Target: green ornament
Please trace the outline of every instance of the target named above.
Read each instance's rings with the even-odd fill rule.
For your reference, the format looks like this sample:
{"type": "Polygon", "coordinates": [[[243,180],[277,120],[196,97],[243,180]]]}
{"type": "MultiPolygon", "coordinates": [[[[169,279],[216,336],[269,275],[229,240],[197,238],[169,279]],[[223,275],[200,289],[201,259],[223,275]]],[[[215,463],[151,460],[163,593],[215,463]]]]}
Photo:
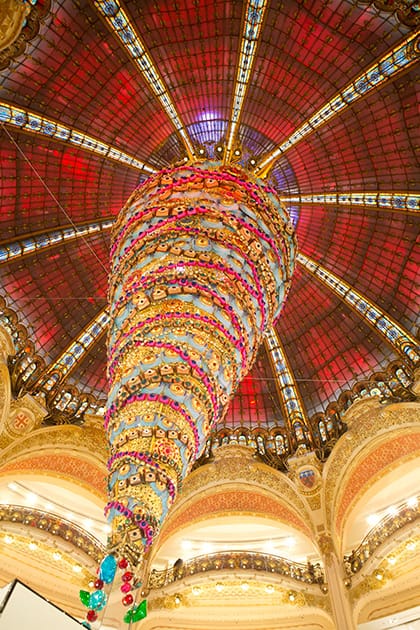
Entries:
{"type": "Polygon", "coordinates": [[[80,600],[83,605],[89,608],[90,606],[90,593],[86,591],[82,590],[80,590],[79,595],[80,600]]]}
{"type": "Polygon", "coordinates": [[[147,600],[143,600],[139,605],[134,607],[127,612],[124,617],[124,622],[128,624],[139,621],[139,620],[144,619],[147,615],[147,600]]]}
{"type": "Polygon", "coordinates": [[[147,600],[143,600],[135,609],[133,612],[133,621],[135,622],[147,617],[147,600]]]}

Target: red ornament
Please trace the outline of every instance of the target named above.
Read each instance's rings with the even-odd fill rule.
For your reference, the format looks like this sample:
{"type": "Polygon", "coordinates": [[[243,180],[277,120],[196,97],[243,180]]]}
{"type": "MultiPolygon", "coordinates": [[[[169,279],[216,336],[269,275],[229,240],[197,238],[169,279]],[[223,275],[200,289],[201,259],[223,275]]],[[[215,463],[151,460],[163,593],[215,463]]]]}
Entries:
{"type": "Polygon", "coordinates": [[[130,583],[126,582],[122,584],[120,588],[121,592],[126,593],[130,592],[132,590],[132,586],[130,583]]]}
{"type": "Polygon", "coordinates": [[[125,558],[121,558],[118,563],[118,567],[121,569],[124,569],[128,567],[128,560],[125,558]]]}
{"type": "Polygon", "coordinates": [[[94,581],[94,586],[96,590],[101,590],[103,588],[104,584],[103,580],[102,579],[98,579],[94,581]]]}
{"type": "Polygon", "coordinates": [[[89,622],[93,622],[97,620],[98,615],[97,614],[94,610],[89,610],[86,615],[87,619],[89,622]]]}
{"type": "Polygon", "coordinates": [[[124,606],[128,606],[132,604],[134,600],[133,595],[129,594],[128,594],[123,597],[122,602],[124,606]]]}
{"type": "Polygon", "coordinates": [[[128,582],[132,580],[133,578],[133,573],[129,571],[127,571],[122,575],[122,579],[124,582],[128,582]]]}

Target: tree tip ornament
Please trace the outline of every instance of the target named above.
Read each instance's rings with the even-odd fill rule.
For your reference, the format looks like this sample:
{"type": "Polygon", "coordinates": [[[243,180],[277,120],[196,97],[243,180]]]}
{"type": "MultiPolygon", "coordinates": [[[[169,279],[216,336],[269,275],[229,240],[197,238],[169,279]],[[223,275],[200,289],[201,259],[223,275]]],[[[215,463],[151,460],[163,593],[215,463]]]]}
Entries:
{"type": "Polygon", "coordinates": [[[110,327],[108,341],[108,369],[109,391],[105,422],[111,454],[108,464],[109,501],[105,509],[112,527],[109,549],[118,558],[125,557],[138,575],[146,553],[154,541],[183,480],[202,451],[212,427],[223,418],[238,385],[252,366],[264,334],[278,317],[289,287],[294,265],[296,244],[292,225],[274,190],[242,169],[213,162],[200,163],[167,169],[151,177],[134,192],[120,213],[114,227],[111,248],[110,297],[110,327]]]}

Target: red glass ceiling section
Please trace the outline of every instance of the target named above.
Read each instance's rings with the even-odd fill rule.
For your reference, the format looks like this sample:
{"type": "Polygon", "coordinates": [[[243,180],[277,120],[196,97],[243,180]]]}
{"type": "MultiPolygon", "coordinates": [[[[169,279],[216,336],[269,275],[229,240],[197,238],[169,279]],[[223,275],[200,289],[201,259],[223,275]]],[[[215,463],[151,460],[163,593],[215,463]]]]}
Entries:
{"type": "MultiPolygon", "coordinates": [[[[160,167],[178,161],[186,151],[169,119],[142,76],[90,0],[60,0],[42,25],[40,34],[0,78],[0,99],[64,123],[160,167]]],[[[238,130],[245,154],[263,155],[277,146],[335,94],[409,33],[392,15],[363,4],[342,0],[328,2],[293,0],[269,3],[238,130]]],[[[417,71],[415,67],[361,99],[284,153],[270,173],[271,179],[283,194],[373,191],[400,192],[418,189],[418,168],[414,152],[418,141],[416,81],[417,71]]],[[[193,142],[213,148],[224,137],[230,116],[242,28],[243,3],[237,0],[126,1],[123,5],[154,60],[193,142]]],[[[8,127],[9,132],[64,209],[64,214],[5,133],[0,129],[1,241],[35,232],[43,233],[72,221],[78,224],[116,215],[143,175],[137,170],[58,141],[8,127]]],[[[379,210],[301,204],[297,228],[300,251],[343,278],[409,330],[414,331],[417,309],[416,290],[418,218],[413,215],[379,210]]],[[[322,409],[358,379],[364,379],[396,358],[393,349],[355,313],[320,282],[298,266],[278,330],[309,416],[322,409]]],[[[83,239],[71,240],[0,267],[1,284],[9,304],[16,309],[41,355],[54,361],[106,304],[108,255],[109,233],[89,235],[89,248],[83,239]]],[[[260,352],[256,366],[239,390],[226,419],[229,424],[283,423],[274,381],[265,351],[260,352]]],[[[105,394],[105,335],[73,370],[68,381],[103,398],[105,394]]]]}
{"type": "Polygon", "coordinates": [[[348,2],[335,2],[326,4],[288,1],[279,7],[278,3],[272,3],[268,8],[253,78],[248,90],[247,101],[242,123],[256,127],[278,145],[302,123],[361,72],[402,38],[409,31],[404,25],[394,26],[384,35],[384,20],[374,11],[363,7],[349,6],[348,2]]]}
{"type": "Polygon", "coordinates": [[[277,326],[278,333],[283,341],[285,351],[309,416],[338,397],[339,393],[379,369],[384,360],[391,360],[396,358],[391,348],[384,345],[383,340],[355,313],[318,281],[298,266],[295,272],[289,297],[277,326]]]}
{"type": "Polygon", "coordinates": [[[0,145],[2,152],[1,169],[2,185],[1,240],[12,239],[18,235],[45,230],[71,222],[77,223],[116,215],[127,198],[135,188],[139,180],[140,172],[99,158],[84,150],[72,148],[57,141],[48,140],[33,134],[19,133],[9,130],[18,146],[18,150],[4,130],[0,137],[0,145]],[[57,206],[56,198],[62,207],[57,206]]]}
{"type": "MultiPolygon", "coordinates": [[[[169,88],[172,99],[185,126],[196,125],[213,120],[227,120],[230,114],[231,104],[238,53],[238,35],[241,31],[242,3],[222,0],[204,0],[198,3],[193,0],[183,0],[175,4],[171,2],[159,2],[159,12],[150,11],[150,3],[139,3],[132,0],[125,4],[129,16],[136,26],[142,40],[148,49],[154,62],[158,67],[164,83],[169,88]]],[[[205,140],[194,127],[187,132],[193,135],[198,142],[205,140]]]]}
{"type": "Polygon", "coordinates": [[[82,14],[70,2],[61,7],[53,3],[51,15],[46,24],[41,28],[42,38],[36,40],[35,49],[30,56],[22,59],[9,79],[5,78],[2,83],[2,97],[6,100],[58,120],[69,126],[75,127],[140,157],[150,154],[173,130],[166,114],[158,107],[140,74],[101,19],[90,2],[84,2],[82,14]],[[148,120],[147,126],[139,124],[139,120],[148,120]]]}
{"type": "Polygon", "coordinates": [[[415,161],[408,158],[412,153],[412,146],[418,136],[416,121],[417,111],[415,100],[414,84],[416,73],[415,68],[404,76],[404,81],[397,79],[394,83],[383,87],[377,94],[371,93],[339,115],[293,147],[278,162],[291,165],[303,191],[309,193],[321,190],[328,192],[354,190],[389,190],[404,191],[418,188],[418,168],[415,161]],[[399,85],[404,85],[404,91],[400,96],[399,85]]]}
{"type": "Polygon", "coordinates": [[[367,296],[381,308],[413,333],[419,310],[418,280],[413,270],[420,262],[418,244],[419,218],[409,214],[391,212],[383,213],[370,209],[310,206],[303,206],[301,210],[298,233],[301,251],[322,264],[326,264],[329,269],[344,279],[357,290],[367,296]]]}
{"type": "Polygon", "coordinates": [[[0,267],[1,284],[10,304],[20,315],[21,321],[30,330],[38,350],[43,358],[54,361],[69,344],[106,304],[109,238],[102,232],[87,239],[79,239],[36,254],[21,261],[16,261],[0,267]]]}

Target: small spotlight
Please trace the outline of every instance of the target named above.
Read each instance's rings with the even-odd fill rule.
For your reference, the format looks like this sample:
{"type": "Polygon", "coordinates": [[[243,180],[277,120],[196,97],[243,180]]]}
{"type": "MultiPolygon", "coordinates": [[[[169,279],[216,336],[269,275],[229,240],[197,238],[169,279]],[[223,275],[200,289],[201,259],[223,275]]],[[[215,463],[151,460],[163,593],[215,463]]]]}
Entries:
{"type": "Polygon", "coordinates": [[[200,148],[198,152],[200,155],[204,155],[205,151],[203,148],[200,148]]]}
{"type": "Polygon", "coordinates": [[[221,592],[223,589],[223,584],[219,583],[216,583],[215,588],[217,592],[221,592]]]}
{"type": "Polygon", "coordinates": [[[417,497],[412,497],[407,500],[407,506],[410,508],[416,508],[418,504],[418,500],[417,497]]]}
{"type": "Polygon", "coordinates": [[[219,145],[219,146],[216,147],[216,151],[220,153],[223,151],[223,147],[219,145]]]}
{"type": "Polygon", "coordinates": [[[291,591],[291,592],[288,593],[288,598],[290,602],[291,600],[291,602],[295,601],[296,597],[296,593],[295,593],[291,591]]]}
{"type": "Polygon", "coordinates": [[[198,596],[201,592],[201,588],[198,586],[194,586],[192,589],[192,591],[193,595],[198,596]]]}
{"type": "Polygon", "coordinates": [[[31,541],[28,546],[30,547],[28,548],[32,551],[36,550],[38,547],[37,543],[33,541],[31,541]]]}
{"type": "Polygon", "coordinates": [[[241,155],[241,151],[238,149],[237,148],[234,152],[234,155],[237,156],[237,157],[241,155]]]}
{"type": "Polygon", "coordinates": [[[179,605],[181,603],[182,599],[180,595],[178,594],[176,594],[174,598],[175,605],[179,605]]]}
{"type": "Polygon", "coordinates": [[[378,570],[374,573],[375,577],[378,581],[382,581],[384,577],[384,575],[382,571],[378,570]]]}
{"type": "Polygon", "coordinates": [[[12,536],[8,535],[7,534],[4,538],[4,542],[7,544],[12,544],[14,540],[12,536]]]}
{"type": "Polygon", "coordinates": [[[248,591],[249,589],[249,584],[247,582],[243,582],[241,585],[241,589],[244,591],[248,591]]]}
{"type": "Polygon", "coordinates": [[[397,559],[393,556],[392,556],[388,558],[388,563],[391,565],[395,565],[397,561],[397,559]]]}
{"type": "Polygon", "coordinates": [[[256,163],[256,160],[253,158],[250,159],[250,163],[253,167],[256,163]]]}
{"type": "Polygon", "coordinates": [[[73,571],[76,573],[81,573],[82,569],[83,568],[79,565],[73,565],[73,571]]]}
{"type": "Polygon", "coordinates": [[[273,593],[274,591],[274,586],[272,585],[268,585],[265,587],[265,591],[268,593],[273,593]]]}
{"type": "Polygon", "coordinates": [[[61,558],[62,557],[60,552],[57,551],[53,553],[53,558],[54,560],[59,561],[61,558]]]}
{"type": "Polygon", "coordinates": [[[188,162],[188,158],[189,159],[186,155],[183,160],[185,163],[188,162]]]}
{"type": "Polygon", "coordinates": [[[410,551],[414,551],[416,548],[416,542],[414,541],[408,541],[406,544],[406,549],[410,551]]]}

